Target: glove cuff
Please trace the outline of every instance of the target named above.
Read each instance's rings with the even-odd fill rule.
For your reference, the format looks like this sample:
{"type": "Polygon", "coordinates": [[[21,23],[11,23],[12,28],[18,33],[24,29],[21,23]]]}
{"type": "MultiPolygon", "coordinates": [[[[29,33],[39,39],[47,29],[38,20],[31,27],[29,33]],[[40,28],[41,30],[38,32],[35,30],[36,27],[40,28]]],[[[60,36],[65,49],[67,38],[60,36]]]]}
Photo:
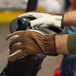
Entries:
{"type": "Polygon", "coordinates": [[[64,35],[56,35],[55,40],[56,38],[56,47],[57,53],[64,54],[69,54],[68,49],[67,43],[68,37],[68,35],[66,34],[64,35]]]}
{"type": "Polygon", "coordinates": [[[66,12],[64,15],[63,19],[62,24],[67,26],[71,25],[75,25],[76,27],[76,11],[71,11],[73,12],[66,12]]]}

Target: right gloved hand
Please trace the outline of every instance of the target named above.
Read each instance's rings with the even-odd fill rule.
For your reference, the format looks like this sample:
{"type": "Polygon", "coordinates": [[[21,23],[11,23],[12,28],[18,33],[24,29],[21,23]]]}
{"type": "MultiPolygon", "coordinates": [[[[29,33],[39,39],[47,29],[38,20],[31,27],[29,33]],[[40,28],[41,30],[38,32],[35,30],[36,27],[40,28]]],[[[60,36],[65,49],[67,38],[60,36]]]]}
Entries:
{"type": "Polygon", "coordinates": [[[31,26],[34,27],[49,27],[50,26],[61,27],[62,20],[62,16],[49,14],[47,13],[33,12],[30,12],[23,14],[17,17],[20,17],[18,18],[23,17],[30,17],[28,18],[34,17],[36,19],[29,21],[31,22],[31,26]]]}

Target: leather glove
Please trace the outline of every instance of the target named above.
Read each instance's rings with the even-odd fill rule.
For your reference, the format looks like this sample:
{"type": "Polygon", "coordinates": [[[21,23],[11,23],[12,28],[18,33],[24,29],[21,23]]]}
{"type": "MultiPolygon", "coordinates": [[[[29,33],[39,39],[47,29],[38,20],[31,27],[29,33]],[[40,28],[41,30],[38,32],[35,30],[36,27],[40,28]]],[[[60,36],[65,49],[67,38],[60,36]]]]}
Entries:
{"type": "Polygon", "coordinates": [[[20,32],[16,32],[7,36],[6,40],[11,40],[9,47],[10,51],[9,59],[10,61],[14,61],[25,56],[29,55],[40,54],[47,53],[56,54],[55,42],[54,38],[55,39],[54,37],[56,36],[52,34],[45,35],[37,32],[31,31],[18,31],[20,32]]]}
{"type": "Polygon", "coordinates": [[[22,17],[27,17],[31,18],[32,17],[37,18],[35,19],[30,21],[31,25],[31,27],[49,27],[50,26],[61,27],[62,19],[64,17],[57,15],[55,15],[47,13],[33,12],[28,12],[30,13],[26,13],[19,16],[19,18],[22,17]]]}
{"type": "Polygon", "coordinates": [[[7,36],[6,40],[11,40],[9,47],[10,51],[9,59],[10,61],[14,61],[19,59],[25,56],[30,55],[38,54],[42,54],[46,53],[55,54],[59,53],[60,54],[64,54],[68,55],[70,54],[74,55],[73,54],[75,55],[76,53],[75,49],[76,51],[76,45],[75,47],[76,43],[76,34],[72,34],[68,35],[68,34],[63,35],[49,34],[45,35],[37,32],[31,31],[19,31],[21,32],[16,32],[7,36]]]}

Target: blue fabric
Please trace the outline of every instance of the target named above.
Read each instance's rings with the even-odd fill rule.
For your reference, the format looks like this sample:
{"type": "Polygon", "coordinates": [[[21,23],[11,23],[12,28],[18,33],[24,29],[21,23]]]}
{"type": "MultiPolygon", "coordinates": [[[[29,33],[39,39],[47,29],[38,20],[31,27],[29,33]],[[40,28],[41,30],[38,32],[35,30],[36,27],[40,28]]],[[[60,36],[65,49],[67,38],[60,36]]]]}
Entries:
{"type": "Polygon", "coordinates": [[[68,31],[72,31],[72,33],[76,33],[76,29],[75,29],[71,27],[70,27],[68,31]]]}
{"type": "Polygon", "coordinates": [[[36,3],[34,11],[38,10],[37,9],[38,0],[36,0],[36,3]]]}
{"type": "Polygon", "coordinates": [[[76,29],[71,30],[75,33],[76,33],[76,29]]]}
{"type": "Polygon", "coordinates": [[[76,55],[71,55],[73,56],[67,56],[65,60],[65,62],[62,69],[62,73],[61,76],[76,76],[76,55]]]}

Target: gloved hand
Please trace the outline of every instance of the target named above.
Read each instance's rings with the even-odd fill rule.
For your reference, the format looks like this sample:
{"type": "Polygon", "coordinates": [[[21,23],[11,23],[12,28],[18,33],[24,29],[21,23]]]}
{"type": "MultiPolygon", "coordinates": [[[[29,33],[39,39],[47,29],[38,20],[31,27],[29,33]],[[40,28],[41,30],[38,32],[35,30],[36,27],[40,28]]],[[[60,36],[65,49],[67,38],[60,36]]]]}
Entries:
{"type": "Polygon", "coordinates": [[[37,32],[31,31],[18,31],[20,32],[16,32],[7,36],[6,40],[11,40],[9,47],[10,51],[9,59],[10,61],[14,61],[25,56],[29,55],[40,54],[47,53],[56,54],[55,42],[54,38],[55,40],[55,35],[51,34],[45,35],[37,32]]]}
{"type": "Polygon", "coordinates": [[[33,20],[29,21],[31,22],[31,26],[34,27],[49,27],[50,26],[61,27],[62,20],[62,16],[49,14],[47,13],[33,12],[28,12],[30,13],[26,13],[19,16],[19,18],[22,17],[31,17],[29,18],[33,17],[37,19],[33,20]]]}
{"type": "Polygon", "coordinates": [[[68,55],[69,54],[74,54],[75,56],[76,52],[75,49],[76,51],[76,45],[75,47],[76,43],[76,34],[72,34],[68,35],[68,34],[63,35],[49,34],[45,35],[34,31],[18,31],[20,32],[16,32],[12,34],[7,36],[6,40],[11,40],[9,47],[10,51],[9,60],[12,61],[18,60],[18,59],[28,55],[41,54],[47,53],[54,54],[61,53],[59,54],[64,54],[68,55]]]}

